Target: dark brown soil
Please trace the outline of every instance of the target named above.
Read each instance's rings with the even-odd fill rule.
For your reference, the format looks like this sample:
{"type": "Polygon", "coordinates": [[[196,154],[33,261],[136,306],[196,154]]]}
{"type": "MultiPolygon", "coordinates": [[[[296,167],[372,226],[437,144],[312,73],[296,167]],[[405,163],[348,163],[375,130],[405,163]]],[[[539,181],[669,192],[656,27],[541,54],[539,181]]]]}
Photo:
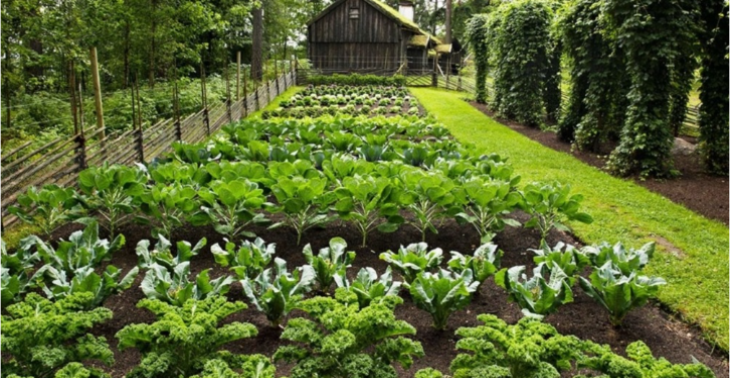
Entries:
{"type": "MultiPolygon", "coordinates": [[[[705,172],[702,163],[697,153],[690,155],[674,155],[674,167],[682,174],[678,177],[671,179],[643,179],[634,178],[634,182],[666,197],[706,217],[728,224],[729,220],[728,204],[730,200],[730,192],[728,184],[728,177],[710,175],[705,172]]],[[[490,117],[535,141],[555,150],[570,154],[584,162],[600,169],[605,167],[606,159],[613,147],[613,143],[606,143],[602,148],[601,154],[584,151],[572,150],[570,144],[559,139],[556,133],[542,130],[522,125],[510,120],[499,118],[484,104],[473,102],[470,104],[490,117]]],[[[688,142],[696,143],[695,139],[687,137],[688,142]]]]}
{"type": "MultiPolygon", "coordinates": [[[[674,363],[690,363],[694,357],[711,367],[718,377],[728,378],[728,355],[714,349],[702,339],[700,331],[679,321],[652,303],[627,315],[623,329],[610,327],[605,310],[575,287],[575,302],[564,306],[555,314],[547,317],[546,321],[554,325],[560,332],[610,345],[617,353],[623,353],[627,344],[640,339],[652,348],[655,356],[664,357],[674,363]]],[[[490,279],[482,285],[480,293],[467,308],[452,315],[445,332],[438,332],[431,327],[432,322],[429,314],[416,308],[408,299],[395,311],[398,317],[411,323],[418,330],[415,338],[423,344],[426,357],[417,360],[411,368],[402,372],[402,377],[412,377],[417,370],[426,367],[436,368],[446,373],[456,353],[454,331],[460,326],[476,326],[476,315],[484,313],[495,314],[511,324],[522,317],[518,305],[507,302],[507,294],[490,279]]],[[[420,232],[406,226],[392,234],[374,233],[370,235],[368,248],[359,248],[360,236],[354,227],[340,223],[333,223],[322,229],[314,229],[304,236],[301,246],[296,246],[296,234],[289,229],[256,230],[264,240],[277,243],[277,255],[287,260],[290,269],[305,263],[301,250],[303,245],[310,242],[315,250],[325,246],[330,238],[342,235],[358,254],[347,274],[354,276],[361,267],[372,266],[381,274],[388,265],[379,259],[379,252],[396,249],[399,245],[420,241],[420,232]]],[[[155,319],[149,312],[136,308],[135,304],[144,297],[139,287],[142,278],[140,274],[132,288],[107,300],[105,306],[114,311],[114,318],[94,330],[94,334],[103,335],[108,339],[115,355],[116,364],[106,369],[115,377],[121,377],[140,362],[140,355],[134,350],[117,351],[115,333],[126,325],[137,322],[150,322],[155,319]]],[[[264,316],[252,307],[225,320],[250,322],[260,330],[257,337],[229,344],[229,350],[242,353],[260,353],[271,356],[281,343],[279,329],[272,329],[264,316]]],[[[494,240],[504,252],[502,267],[519,265],[534,266],[529,248],[537,247],[539,238],[535,231],[509,227],[494,240]]],[[[440,226],[438,235],[429,234],[427,240],[430,246],[442,248],[447,256],[449,251],[472,252],[477,246],[479,238],[471,228],[449,221],[440,226]]],[[[212,278],[226,273],[225,269],[216,265],[208,247],[214,243],[222,243],[222,237],[207,227],[188,227],[175,233],[173,240],[185,239],[194,243],[204,236],[208,238],[207,247],[190,262],[193,274],[210,267],[212,278]]],[[[138,263],[134,250],[139,239],[148,237],[150,231],[145,227],[130,224],[120,231],[128,238],[124,249],[115,253],[112,263],[126,272],[138,263]]],[[[577,245],[581,243],[569,234],[553,231],[548,240],[552,244],[560,240],[577,245]]],[[[229,299],[246,301],[239,283],[235,283],[228,295],[229,299]]],[[[279,364],[277,368],[277,375],[287,375],[292,366],[279,364]]],[[[70,225],[53,237],[65,237],[78,226],[70,225]]],[[[525,214],[516,214],[516,218],[524,222],[525,214]]],[[[409,294],[401,292],[405,299],[409,294]]]]}

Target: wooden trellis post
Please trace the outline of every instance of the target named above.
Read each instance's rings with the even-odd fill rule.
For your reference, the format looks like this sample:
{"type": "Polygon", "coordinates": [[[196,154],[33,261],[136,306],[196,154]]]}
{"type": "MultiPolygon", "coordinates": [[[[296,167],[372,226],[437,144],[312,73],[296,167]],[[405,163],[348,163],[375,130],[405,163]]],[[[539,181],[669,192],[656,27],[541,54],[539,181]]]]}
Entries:
{"type": "Polygon", "coordinates": [[[241,96],[240,98],[241,72],[241,53],[239,50],[237,53],[237,66],[236,87],[236,101],[240,101],[241,96]]]}
{"type": "Polygon", "coordinates": [[[228,63],[228,58],[226,58],[225,76],[226,80],[226,107],[228,119],[229,122],[232,122],[231,97],[230,84],[230,80],[229,69],[230,67],[228,63]]]}
{"type": "Polygon", "coordinates": [[[177,71],[176,73],[175,81],[173,89],[173,102],[175,117],[174,125],[176,134],[177,141],[182,141],[182,133],[180,117],[179,98],[179,92],[177,76],[177,71]]]}
{"type": "MultiPolygon", "coordinates": [[[[141,163],[145,163],[144,148],[143,131],[142,127],[141,110],[141,106],[139,90],[138,81],[137,77],[135,77],[135,82],[133,88],[132,87],[133,95],[136,91],[137,118],[137,143],[138,156],[141,163]]],[[[134,94],[133,96],[133,104],[135,103],[134,94]]]]}
{"type": "Polygon", "coordinates": [[[78,157],[78,163],[81,170],[86,168],[86,142],[85,138],[84,129],[83,112],[82,83],[79,83],[78,101],[79,103],[79,132],[77,136],[78,150],[77,149],[78,157]]]}
{"type": "Polygon", "coordinates": [[[203,116],[203,121],[205,125],[208,136],[212,135],[211,134],[209,118],[207,103],[207,98],[205,78],[205,71],[203,63],[201,59],[201,90],[202,94],[203,116]]]}
{"type": "Polygon", "coordinates": [[[248,109],[248,96],[247,85],[248,81],[247,76],[244,68],[243,83],[243,106],[244,112],[242,116],[244,117],[248,115],[249,110],[248,109]]]}

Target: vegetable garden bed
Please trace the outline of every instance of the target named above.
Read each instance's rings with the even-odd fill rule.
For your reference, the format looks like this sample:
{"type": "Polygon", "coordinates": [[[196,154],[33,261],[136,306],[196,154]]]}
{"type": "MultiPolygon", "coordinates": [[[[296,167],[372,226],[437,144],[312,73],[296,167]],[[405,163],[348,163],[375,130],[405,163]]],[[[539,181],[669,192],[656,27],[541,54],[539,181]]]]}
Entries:
{"type": "MultiPolygon", "coordinates": [[[[487,374],[504,377],[572,375],[585,369],[645,377],[658,370],[669,368],[708,378],[714,375],[691,357],[705,363],[720,377],[726,377],[727,361],[701,341],[695,330],[673,320],[655,306],[642,306],[665,281],[641,274],[653,253],[652,243],[637,250],[615,245],[582,246],[565,231],[569,222],[593,222],[579,207],[583,199],[561,183],[522,183],[510,164],[497,155],[484,155],[454,140],[444,127],[427,118],[331,117],[298,120],[248,120],[223,127],[221,132],[202,144],[174,144],[174,155],[143,167],[93,167],[79,174],[79,191],[50,187],[30,192],[12,212],[46,231],[52,243],[32,236],[3,259],[3,367],[22,374],[84,369],[72,362],[94,358],[112,362],[103,342],[84,334],[85,327],[109,340],[116,361],[106,370],[114,376],[222,376],[220,370],[271,371],[270,356],[277,362],[277,374],[300,378],[314,375],[408,377],[426,367],[467,378],[487,374]],[[42,343],[30,329],[53,311],[65,312],[42,326],[52,328],[77,317],[94,316],[77,334],[57,329],[57,351],[72,347],[63,336],[81,344],[78,352],[49,359],[44,349],[22,349],[22,343],[42,343]],[[489,360],[488,339],[504,348],[489,360]],[[110,241],[97,238],[97,224],[105,228],[110,241]],[[646,346],[668,360],[647,358],[646,346]],[[33,291],[43,293],[57,303],[43,302],[33,291]],[[628,356],[641,364],[619,357],[628,346],[628,356]],[[214,352],[223,345],[235,355],[214,352]],[[624,295],[610,296],[611,290],[623,290],[624,295]],[[537,353],[516,357],[515,351],[537,353]],[[68,223],[73,218],[87,226],[68,223]],[[55,242],[60,236],[73,242],[55,242]],[[51,365],[42,369],[39,359],[51,365]]],[[[422,371],[417,378],[441,376],[433,371],[422,371]]]]}

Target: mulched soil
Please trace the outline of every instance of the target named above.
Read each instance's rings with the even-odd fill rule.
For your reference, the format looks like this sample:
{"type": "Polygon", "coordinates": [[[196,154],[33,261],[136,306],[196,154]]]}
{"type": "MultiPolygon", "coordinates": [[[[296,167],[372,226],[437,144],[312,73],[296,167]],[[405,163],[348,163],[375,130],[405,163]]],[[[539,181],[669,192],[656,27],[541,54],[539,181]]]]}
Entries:
{"type": "MultiPolygon", "coordinates": [[[[674,363],[690,363],[693,356],[713,369],[719,378],[728,378],[728,355],[714,349],[703,340],[699,330],[680,321],[653,303],[629,313],[622,328],[616,329],[609,325],[606,311],[576,287],[574,291],[575,302],[564,306],[555,314],[549,316],[545,319],[563,333],[609,345],[617,352],[622,354],[628,344],[641,339],[651,348],[656,356],[664,357],[674,363]]],[[[510,323],[518,321],[522,315],[516,304],[507,302],[507,294],[490,279],[483,284],[479,294],[466,309],[452,314],[445,332],[438,332],[431,327],[432,321],[429,314],[416,308],[410,301],[408,293],[400,292],[406,300],[396,311],[397,317],[410,323],[418,330],[414,338],[422,343],[427,357],[417,359],[411,368],[404,371],[399,368],[402,377],[412,377],[420,368],[433,367],[447,373],[451,360],[456,356],[454,331],[460,326],[477,326],[476,315],[485,313],[494,314],[510,323]]],[[[420,233],[411,227],[403,227],[393,234],[372,233],[367,248],[359,248],[360,236],[355,227],[338,222],[321,229],[310,230],[304,237],[301,245],[297,246],[295,233],[289,229],[255,230],[264,240],[277,243],[277,255],[287,260],[290,269],[305,264],[301,249],[308,242],[316,250],[327,245],[329,238],[343,236],[358,255],[347,274],[354,277],[361,267],[371,266],[381,274],[388,265],[379,259],[379,252],[397,249],[399,245],[420,241],[420,233]]],[[[140,274],[132,288],[107,300],[104,305],[114,311],[114,318],[94,328],[93,333],[106,337],[115,353],[114,366],[104,368],[115,377],[122,377],[140,362],[140,355],[134,350],[118,351],[115,333],[126,325],[138,322],[152,322],[154,318],[151,313],[134,306],[144,296],[139,286],[142,279],[140,274]]],[[[225,322],[237,321],[253,323],[259,330],[258,336],[229,344],[227,349],[241,353],[260,353],[271,356],[282,342],[279,338],[281,331],[270,327],[264,315],[251,306],[246,310],[231,316],[225,322]]],[[[494,240],[504,252],[502,267],[520,265],[534,266],[530,249],[539,245],[539,235],[533,230],[509,227],[494,240]]],[[[479,237],[471,228],[448,221],[441,225],[438,235],[429,234],[427,240],[429,246],[442,248],[445,252],[444,267],[449,251],[472,252],[478,245],[479,237]]],[[[211,278],[229,273],[215,263],[209,248],[214,243],[223,243],[222,237],[208,227],[186,227],[176,232],[172,240],[187,240],[194,243],[207,236],[207,247],[190,262],[193,274],[211,267],[211,278]]],[[[134,249],[139,240],[150,235],[147,227],[129,224],[120,231],[128,238],[123,250],[116,252],[111,262],[125,273],[138,263],[134,249]]],[[[548,238],[551,245],[560,240],[576,245],[581,245],[573,236],[554,230],[548,238]]],[[[236,281],[228,294],[229,299],[247,302],[242,292],[240,284],[236,281]]],[[[66,238],[79,225],[69,225],[55,234],[53,240],[62,237],[66,238]]],[[[279,364],[276,371],[279,376],[289,374],[292,365],[279,364]]],[[[516,213],[515,217],[522,222],[527,221],[524,214],[516,213]]],[[[301,312],[294,311],[290,316],[302,316],[301,312]]]]}
{"type": "MultiPolygon", "coordinates": [[[[729,220],[728,204],[730,200],[730,191],[728,185],[728,177],[724,177],[707,174],[704,170],[702,163],[698,154],[690,155],[674,155],[674,161],[675,169],[682,173],[679,177],[671,179],[646,179],[632,178],[635,183],[644,187],[709,218],[728,224],[729,220]]],[[[471,105],[490,117],[535,141],[555,150],[573,155],[585,163],[601,169],[605,167],[606,159],[613,147],[613,143],[607,143],[600,154],[584,151],[571,150],[571,144],[561,141],[554,132],[549,132],[519,124],[513,121],[497,117],[486,105],[470,101],[471,105]]],[[[685,137],[688,142],[696,143],[695,138],[685,137]]]]}

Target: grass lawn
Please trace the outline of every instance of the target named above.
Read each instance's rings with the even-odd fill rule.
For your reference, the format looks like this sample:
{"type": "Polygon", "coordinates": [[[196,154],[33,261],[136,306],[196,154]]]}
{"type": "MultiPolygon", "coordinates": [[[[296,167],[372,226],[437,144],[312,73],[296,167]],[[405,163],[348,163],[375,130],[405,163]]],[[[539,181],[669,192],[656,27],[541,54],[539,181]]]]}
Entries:
{"type": "Polygon", "coordinates": [[[592,215],[595,221],[591,225],[574,224],[574,233],[586,243],[611,242],[620,241],[629,246],[637,247],[648,241],[657,241],[658,252],[647,268],[647,274],[663,276],[669,282],[659,292],[659,300],[688,321],[699,325],[706,339],[728,351],[728,299],[729,295],[728,262],[729,229],[724,225],[699,215],[630,181],[617,178],[584,163],[568,154],[550,149],[491,119],[461,99],[465,94],[440,89],[428,88],[411,88],[412,92],[426,109],[445,125],[457,139],[464,143],[472,143],[487,154],[493,152],[509,158],[517,174],[521,175],[523,184],[533,181],[557,180],[572,185],[574,192],[585,194],[584,210],[592,215]]]}

